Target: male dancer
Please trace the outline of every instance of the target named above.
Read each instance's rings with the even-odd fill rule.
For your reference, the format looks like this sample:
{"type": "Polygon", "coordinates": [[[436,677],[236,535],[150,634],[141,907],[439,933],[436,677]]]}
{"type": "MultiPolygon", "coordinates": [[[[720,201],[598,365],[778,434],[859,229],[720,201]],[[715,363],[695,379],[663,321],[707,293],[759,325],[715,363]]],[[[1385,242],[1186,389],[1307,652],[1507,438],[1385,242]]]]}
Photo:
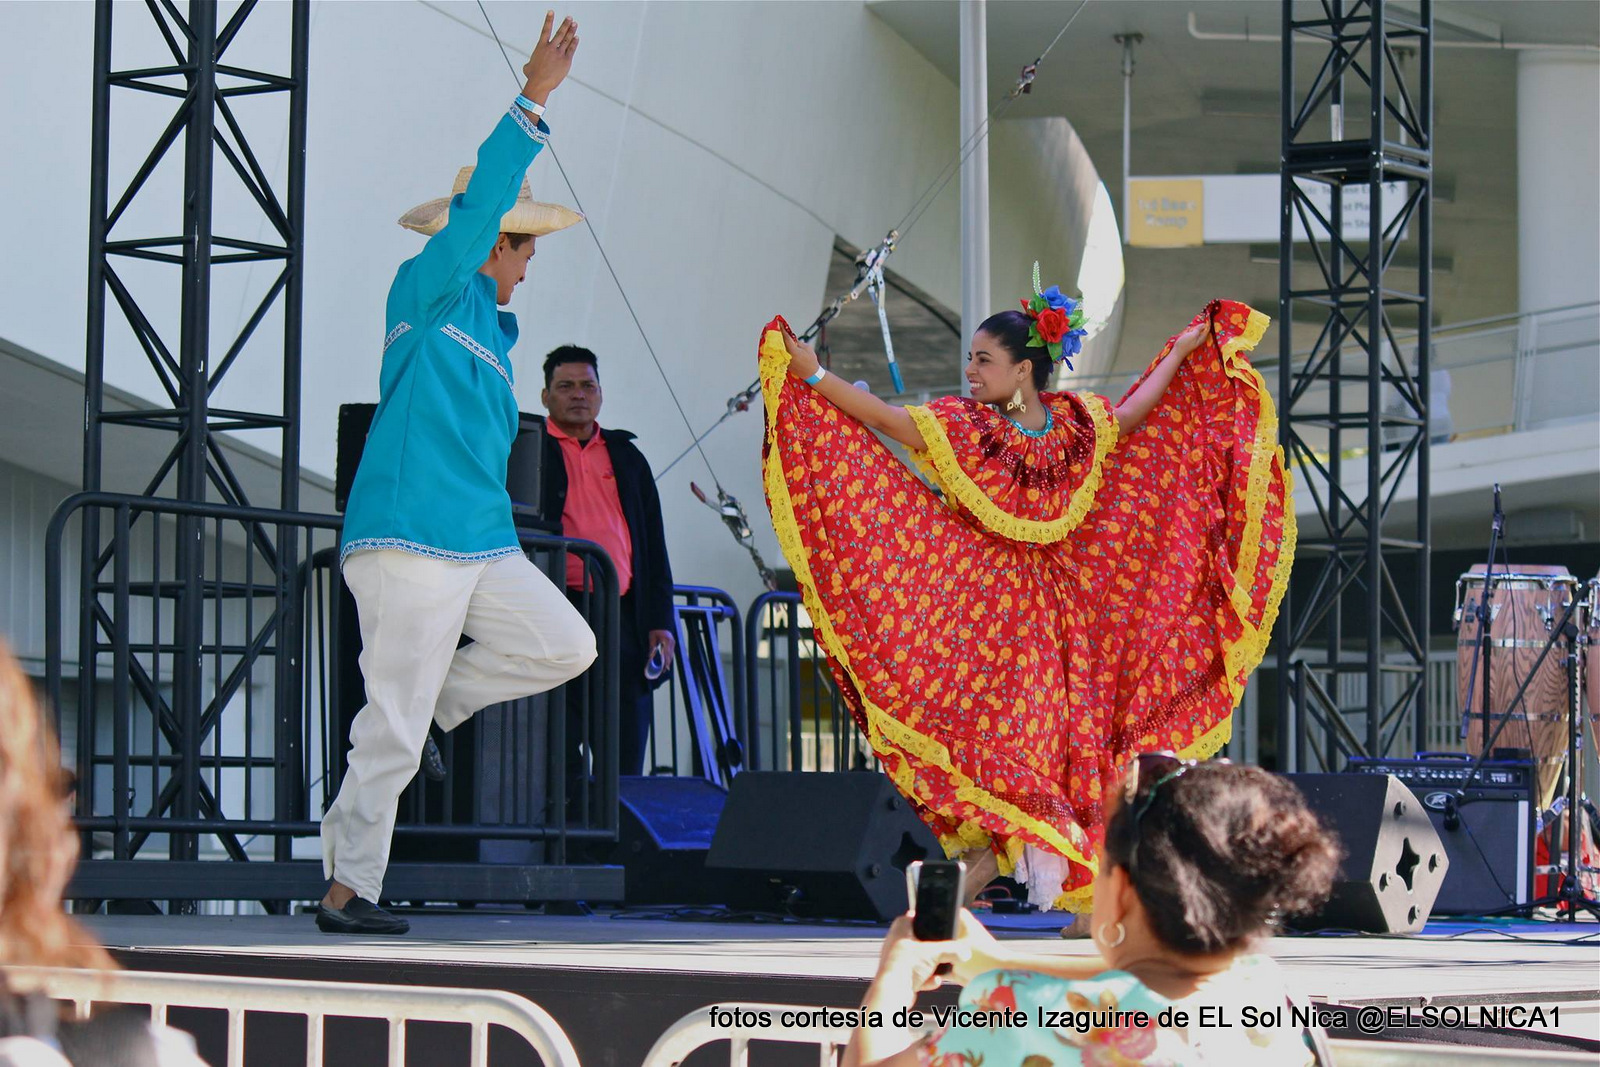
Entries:
{"type": "Polygon", "coordinates": [[[317,911],[317,926],[327,932],[404,934],[410,924],[378,907],[400,794],[417,769],[431,721],[447,732],[485,706],[552,689],[582,673],[597,656],[593,634],[559,588],[521,554],[505,483],[507,463],[519,422],[509,352],[518,337],[515,315],[500,311],[524,277],[537,238],[580,220],[575,211],[533,201],[523,176],[551,132],[541,118],[548,96],[568,74],[578,41],[575,22],[567,17],[552,35],[553,11],[526,66],[524,89],[479,149],[476,168],[463,168],[453,197],[420,205],[399,221],[431,237],[420,253],[400,266],[388,296],[379,403],[349,499],[341,551],[344,578],[357,602],[363,645],[360,661],[368,702],[352,723],[348,771],[321,827],[325,870],[332,883],[317,911]],[[463,632],[474,642],[456,650],[463,632]]]}

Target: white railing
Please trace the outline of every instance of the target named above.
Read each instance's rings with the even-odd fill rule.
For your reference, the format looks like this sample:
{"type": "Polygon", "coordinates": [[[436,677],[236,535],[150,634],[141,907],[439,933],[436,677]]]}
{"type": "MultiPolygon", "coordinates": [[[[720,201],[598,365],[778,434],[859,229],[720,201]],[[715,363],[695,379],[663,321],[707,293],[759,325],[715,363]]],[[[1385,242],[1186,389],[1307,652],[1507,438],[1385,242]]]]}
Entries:
{"type": "Polygon", "coordinates": [[[306,1022],[306,1067],[323,1067],[325,1023],[329,1017],[375,1019],[388,1023],[388,1067],[403,1067],[406,1061],[406,1023],[416,1021],[464,1024],[470,1027],[470,1067],[488,1067],[489,1026],[501,1026],[520,1036],[535,1050],[545,1067],[580,1067],[577,1054],[561,1027],[546,1011],[524,998],[502,991],[334,982],[299,981],[148,972],[116,972],[20,967],[6,969],[6,981],[13,990],[38,991],[54,999],[73,1003],[78,1018],[85,1018],[94,1003],[148,1005],[155,1023],[164,1025],[170,1008],[214,1009],[228,1012],[226,1067],[244,1067],[245,1016],[252,1011],[305,1016],[306,1022]]]}
{"type": "Polygon", "coordinates": [[[754,1003],[734,1003],[701,1008],[684,1016],[665,1031],[645,1057],[642,1067],[676,1067],[698,1049],[724,1041],[729,1043],[728,1064],[732,1067],[746,1067],[749,1063],[749,1045],[755,1041],[817,1046],[819,1067],[833,1067],[850,1038],[850,1029],[840,1027],[783,1025],[784,1013],[803,1013],[825,1010],[801,1006],[754,1003]],[[767,1014],[771,1025],[717,1025],[713,1020],[713,1012],[767,1014]]]}
{"type": "MultiPolygon", "coordinates": [[[[820,1010],[792,1005],[734,1004],[717,1006],[718,1011],[738,1009],[768,1013],[773,1025],[713,1026],[711,1006],[686,1015],[666,1031],[646,1057],[641,1067],[677,1067],[693,1052],[719,1042],[729,1042],[729,1067],[749,1067],[749,1045],[758,1040],[817,1046],[819,1067],[833,1067],[849,1038],[847,1029],[780,1025],[781,1012],[802,1013],[820,1010]]],[[[1334,1063],[1323,1067],[1430,1067],[1435,1064],[1456,1067],[1506,1067],[1511,1064],[1592,1065],[1594,1056],[1579,1052],[1552,1052],[1399,1042],[1334,1039],[1328,1042],[1334,1063]]]]}

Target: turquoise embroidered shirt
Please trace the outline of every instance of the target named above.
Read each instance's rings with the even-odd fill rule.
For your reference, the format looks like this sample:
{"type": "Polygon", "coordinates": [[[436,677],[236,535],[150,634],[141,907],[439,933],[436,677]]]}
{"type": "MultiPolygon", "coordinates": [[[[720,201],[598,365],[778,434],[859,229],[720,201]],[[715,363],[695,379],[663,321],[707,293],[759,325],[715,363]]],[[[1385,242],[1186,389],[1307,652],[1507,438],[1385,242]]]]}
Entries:
{"type": "Polygon", "coordinates": [[[519,335],[515,315],[498,310],[496,281],[479,271],[497,240],[501,218],[514,204],[527,169],[548,139],[549,129],[513,105],[481,146],[466,192],[453,197],[445,226],[428,240],[420,253],[400,266],[388,295],[378,404],[347,504],[340,560],[359,550],[396,549],[440,559],[476,563],[520,552],[506,485],[507,462],[519,422],[509,354],[519,335]]]}

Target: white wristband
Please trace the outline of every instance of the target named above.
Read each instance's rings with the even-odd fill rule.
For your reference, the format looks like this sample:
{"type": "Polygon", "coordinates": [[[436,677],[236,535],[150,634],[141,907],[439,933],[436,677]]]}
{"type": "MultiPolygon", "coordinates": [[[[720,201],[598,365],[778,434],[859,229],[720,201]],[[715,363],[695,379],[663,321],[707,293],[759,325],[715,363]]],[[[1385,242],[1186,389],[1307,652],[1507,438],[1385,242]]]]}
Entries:
{"type": "Polygon", "coordinates": [[[812,375],[803,379],[809,385],[814,387],[820,383],[826,376],[827,372],[825,368],[819,366],[816,372],[812,375]]]}

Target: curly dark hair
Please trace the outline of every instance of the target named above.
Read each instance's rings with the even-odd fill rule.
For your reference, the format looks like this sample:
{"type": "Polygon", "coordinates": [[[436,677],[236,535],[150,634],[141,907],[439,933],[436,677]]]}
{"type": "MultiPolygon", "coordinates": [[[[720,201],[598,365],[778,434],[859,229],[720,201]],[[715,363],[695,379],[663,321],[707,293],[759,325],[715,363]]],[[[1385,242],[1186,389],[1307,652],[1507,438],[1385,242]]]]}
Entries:
{"type": "Polygon", "coordinates": [[[1130,805],[1120,805],[1106,824],[1104,862],[1130,871],[1130,853],[1137,849],[1129,876],[1157,937],[1172,949],[1193,954],[1209,954],[1237,948],[1281,918],[1315,911],[1329,896],[1340,859],[1339,847],[1291,783],[1260,768],[1203,762],[1157,788],[1142,816],[1135,820],[1130,805]]]}
{"type": "Polygon", "coordinates": [[[1030,362],[1033,381],[1036,390],[1045,390],[1049,384],[1055,365],[1045,347],[1028,347],[1028,343],[1032,321],[1025,313],[1015,310],[1008,310],[990,316],[979,325],[978,330],[987,333],[996,338],[1007,351],[1014,363],[1026,361],[1030,362]]]}

